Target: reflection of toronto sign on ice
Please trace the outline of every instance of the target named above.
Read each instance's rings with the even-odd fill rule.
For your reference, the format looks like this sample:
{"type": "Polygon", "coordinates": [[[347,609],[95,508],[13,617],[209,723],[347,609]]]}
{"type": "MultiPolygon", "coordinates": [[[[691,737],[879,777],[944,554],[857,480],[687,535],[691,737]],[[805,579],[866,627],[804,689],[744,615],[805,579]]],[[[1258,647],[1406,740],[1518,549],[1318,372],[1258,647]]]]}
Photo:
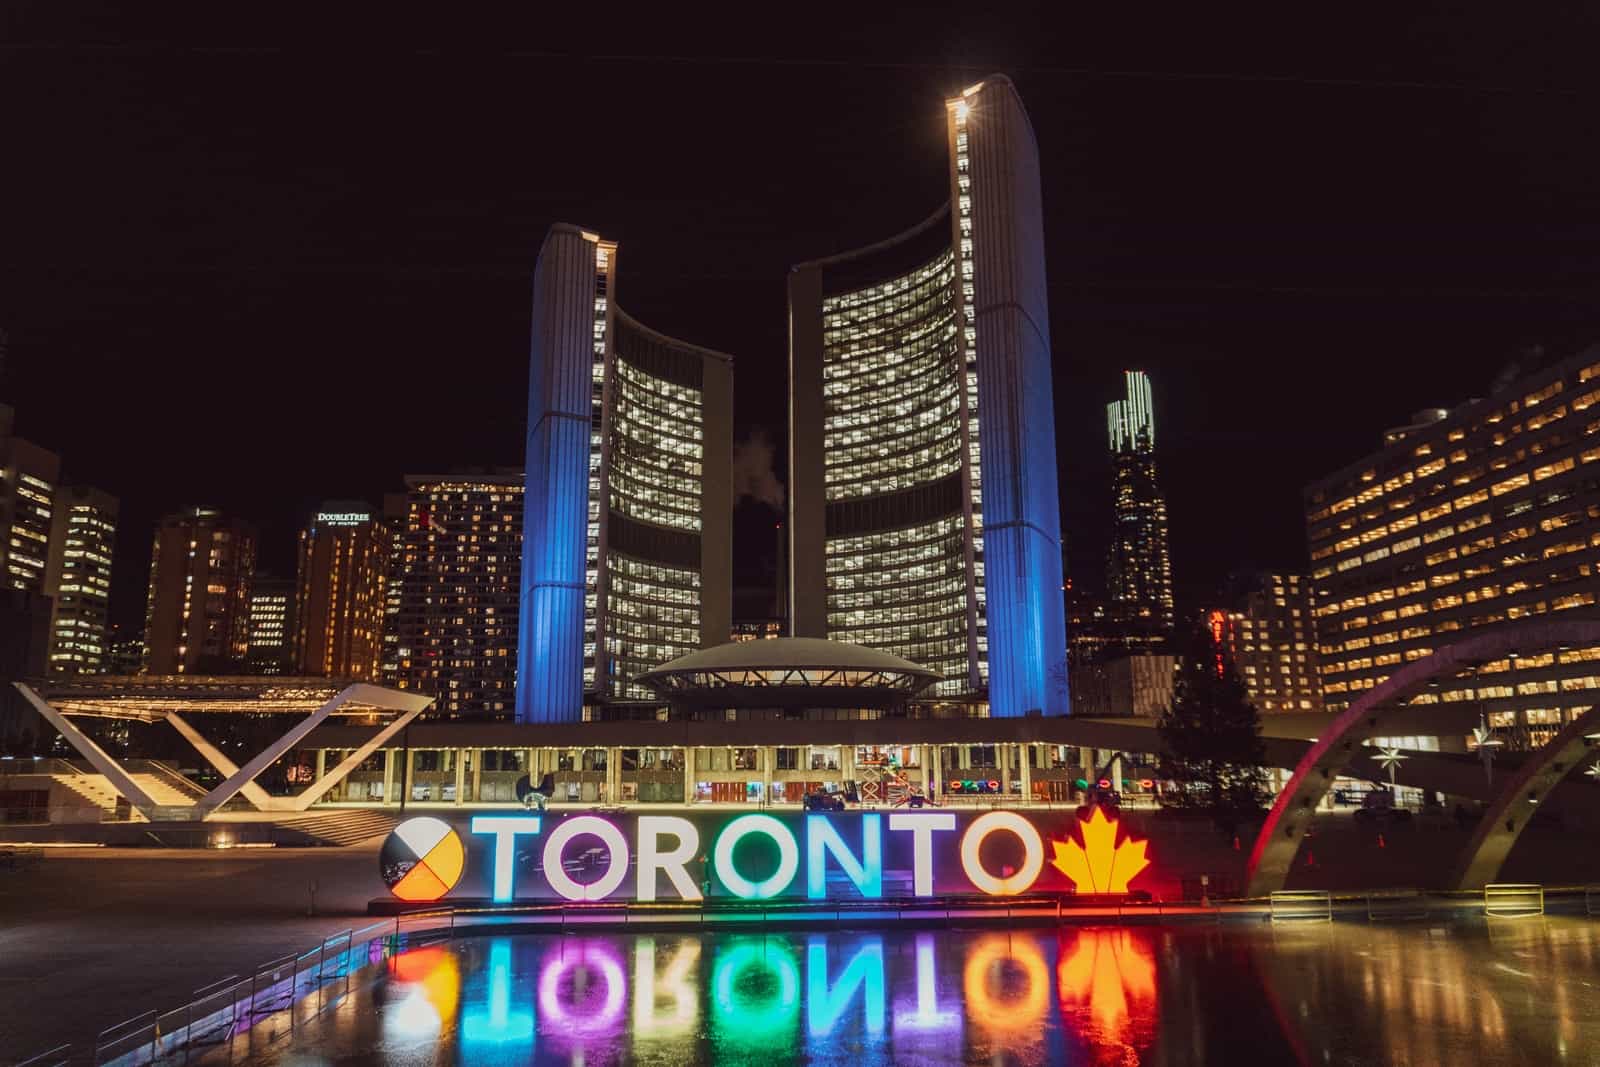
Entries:
{"type": "MultiPolygon", "coordinates": [[[[1066,839],[1047,839],[1027,816],[1011,811],[990,811],[973,818],[960,835],[954,812],[867,812],[850,821],[821,813],[803,816],[798,834],[789,822],[769,814],[742,814],[730,819],[706,842],[696,821],[676,815],[638,815],[632,838],[610,818],[586,814],[561,819],[545,834],[547,819],[539,815],[480,815],[472,817],[469,831],[488,851],[490,892],[495,903],[510,903],[517,895],[519,849],[538,851],[543,881],[556,896],[571,901],[603,901],[615,895],[634,871],[632,900],[656,902],[662,878],[679,900],[702,900],[711,875],[732,896],[753,901],[800,893],[815,901],[828,897],[830,870],[867,900],[884,897],[885,854],[892,845],[909,858],[910,896],[934,897],[936,868],[953,873],[952,864],[935,862],[954,851],[966,887],[942,886],[942,894],[977,891],[990,896],[1012,896],[1032,890],[1048,863],[1083,893],[1128,893],[1130,881],[1149,865],[1145,840],[1118,839],[1118,822],[1095,807],[1089,818],[1075,820],[1066,839]],[[993,836],[1010,837],[1009,850],[1021,860],[992,871],[982,856],[984,844],[993,836]],[[735,856],[745,841],[754,842],[777,862],[757,874],[735,856]],[[599,875],[580,882],[568,872],[573,855],[599,857],[591,866],[599,875]]],[[[438,901],[458,883],[466,867],[466,850],[459,835],[444,821],[426,816],[400,824],[386,843],[381,866],[395,896],[410,901],[438,901]]]]}

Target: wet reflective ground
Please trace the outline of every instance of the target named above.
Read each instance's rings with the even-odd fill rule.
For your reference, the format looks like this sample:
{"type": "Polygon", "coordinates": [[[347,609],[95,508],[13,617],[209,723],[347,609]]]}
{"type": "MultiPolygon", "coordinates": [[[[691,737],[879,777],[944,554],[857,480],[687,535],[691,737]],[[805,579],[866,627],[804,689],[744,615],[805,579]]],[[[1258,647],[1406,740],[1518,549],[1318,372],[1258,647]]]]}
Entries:
{"type": "Polygon", "coordinates": [[[740,935],[532,935],[462,939],[407,951],[354,982],[349,996],[294,1032],[269,1038],[258,1032],[207,1059],[270,1064],[785,1063],[1356,1064],[1600,1064],[1600,922],[1545,918],[1451,925],[1082,927],[1014,932],[958,931],[740,935]]]}

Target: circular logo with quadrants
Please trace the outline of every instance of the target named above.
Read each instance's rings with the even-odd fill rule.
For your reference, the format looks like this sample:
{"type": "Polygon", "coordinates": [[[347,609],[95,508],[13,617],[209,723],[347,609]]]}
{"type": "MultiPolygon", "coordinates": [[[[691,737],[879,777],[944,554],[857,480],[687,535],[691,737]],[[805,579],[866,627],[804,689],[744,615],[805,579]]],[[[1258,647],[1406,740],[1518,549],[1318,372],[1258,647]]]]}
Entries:
{"type": "Polygon", "coordinates": [[[402,901],[427,902],[441,899],[461,879],[465,864],[465,851],[460,836],[444,821],[431,817],[415,817],[400,823],[385,841],[380,853],[380,872],[391,893],[402,901]]]}

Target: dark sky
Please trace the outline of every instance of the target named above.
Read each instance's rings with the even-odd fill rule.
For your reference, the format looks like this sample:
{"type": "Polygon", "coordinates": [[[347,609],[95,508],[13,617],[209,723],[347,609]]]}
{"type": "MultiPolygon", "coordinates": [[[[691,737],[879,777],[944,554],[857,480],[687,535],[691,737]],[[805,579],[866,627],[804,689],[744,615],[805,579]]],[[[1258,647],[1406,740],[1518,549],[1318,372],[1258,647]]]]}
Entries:
{"type": "MultiPolygon", "coordinates": [[[[741,7],[699,22],[685,6],[658,6],[636,21],[622,5],[592,5],[594,24],[561,26],[537,3],[525,22],[458,21],[453,7],[417,21],[325,3],[303,19],[280,7],[246,24],[233,4],[178,10],[39,2],[0,5],[0,324],[11,336],[0,398],[17,406],[20,433],[64,453],[68,479],[100,485],[124,499],[115,611],[125,621],[141,614],[152,524],[166,509],[204,500],[260,523],[267,565],[287,572],[296,528],[322,498],[380,497],[408,472],[521,463],[531,265],[550,223],[574,221],[621,241],[619,303],[653,328],[735,354],[739,429],[782,439],[788,265],[878,240],[923,219],[944,196],[942,98],[989,71],[1012,75],[1042,147],[1063,516],[1074,576],[1099,587],[1108,504],[1103,415],[1127,366],[1152,374],[1180,606],[1196,607],[1234,566],[1305,567],[1299,488],[1360,455],[1413,410],[1474,395],[1521,344],[1600,338],[1600,111],[1596,16],[1513,5],[1391,5],[1371,19],[1342,6],[1280,5],[1276,16],[1225,23],[1211,5],[1182,21],[1143,5],[1055,4],[1026,8],[741,7]]],[[[771,562],[770,512],[746,502],[738,513],[738,580],[758,583],[771,562]]]]}

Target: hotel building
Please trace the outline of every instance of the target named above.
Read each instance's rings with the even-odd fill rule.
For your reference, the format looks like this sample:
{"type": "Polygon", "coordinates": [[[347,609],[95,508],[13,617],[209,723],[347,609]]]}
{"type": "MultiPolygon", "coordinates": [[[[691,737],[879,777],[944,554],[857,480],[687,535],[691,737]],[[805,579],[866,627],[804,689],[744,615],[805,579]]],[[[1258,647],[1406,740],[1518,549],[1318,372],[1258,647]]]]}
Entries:
{"type": "MultiPolygon", "coordinates": [[[[1398,668],[1470,635],[1549,617],[1593,617],[1597,607],[1596,567],[1600,565],[1600,347],[1497,384],[1487,397],[1421,414],[1412,424],[1386,434],[1383,449],[1307,487],[1305,505],[1324,696],[1328,710],[1341,710],[1398,668]]],[[[1600,647],[1564,649],[1482,663],[1472,675],[1453,679],[1412,698],[1411,703],[1460,703],[1474,724],[1479,710],[1509,745],[1540,744],[1593,702],[1600,680],[1600,647]]]]}
{"type": "Polygon", "coordinates": [[[380,670],[391,545],[389,529],[364,503],[332,503],[323,505],[300,535],[294,630],[295,659],[299,674],[376,681],[380,670]]]}
{"type": "Polygon", "coordinates": [[[1107,406],[1108,436],[1113,469],[1114,528],[1107,570],[1108,620],[1112,633],[1127,646],[1159,645],[1171,637],[1175,620],[1166,505],[1156,479],[1154,410],[1149,378],[1141,371],[1125,371],[1126,397],[1107,406]]]}
{"type": "Polygon", "coordinates": [[[1233,659],[1251,701],[1261,713],[1320,712],[1323,708],[1311,583],[1297,575],[1260,573],[1236,580],[1228,606],[1211,610],[1205,617],[1214,642],[1233,659]]]}
{"type": "Polygon", "coordinates": [[[166,516],[158,526],[153,546],[145,630],[145,666],[149,674],[217,673],[235,669],[247,658],[250,591],[256,563],[257,535],[253,525],[226,517],[214,508],[198,506],[166,516]]]}
{"type": "Polygon", "coordinates": [[[50,633],[49,668],[52,674],[98,674],[110,670],[109,615],[111,576],[119,501],[103,491],[87,487],[66,487],[57,494],[52,522],[44,592],[53,599],[50,633]]]}
{"type": "Polygon", "coordinates": [[[617,244],[570,226],[554,226],[541,249],[535,273],[527,437],[525,542],[522,571],[518,722],[580,722],[586,706],[655,700],[655,693],[633,680],[646,670],[694,650],[727,642],[731,627],[731,541],[732,365],[730,357],[655,333],[626,314],[617,304],[617,244]]]}
{"type": "Polygon", "coordinates": [[[1069,703],[1049,332],[1037,149],[1031,124],[1010,81],[997,75],[945,103],[949,200],[914,228],[875,245],[795,267],[789,278],[790,335],[789,510],[792,634],[867,646],[925,666],[938,674],[933,698],[966,702],[995,717],[1067,714],[1069,703]]]}
{"type": "Polygon", "coordinates": [[[437,698],[429,718],[506,718],[512,714],[516,676],[518,623],[518,586],[523,540],[523,479],[519,473],[406,476],[405,523],[398,536],[399,604],[391,619],[395,637],[395,673],[384,682],[402,690],[419,691],[437,698]]]}

